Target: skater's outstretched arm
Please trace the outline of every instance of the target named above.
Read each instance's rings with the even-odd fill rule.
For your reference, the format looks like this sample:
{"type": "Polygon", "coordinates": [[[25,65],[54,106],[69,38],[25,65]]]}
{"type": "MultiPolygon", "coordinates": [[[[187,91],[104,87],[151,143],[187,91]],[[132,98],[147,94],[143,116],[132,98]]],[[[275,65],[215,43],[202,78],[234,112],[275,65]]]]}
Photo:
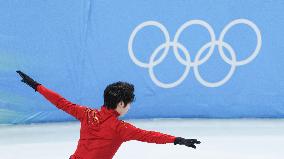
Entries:
{"type": "Polygon", "coordinates": [[[149,131],[138,128],[134,126],[129,123],[123,121],[119,121],[117,128],[118,133],[123,141],[136,140],[140,141],[145,142],[160,144],[173,143],[176,145],[176,144],[183,145],[194,148],[196,148],[195,144],[200,144],[201,142],[196,139],[185,139],[181,137],[177,137],[165,134],[158,132],[153,131],[149,131]]]}
{"type": "Polygon", "coordinates": [[[131,124],[124,121],[118,121],[120,122],[117,127],[118,134],[119,134],[121,139],[125,142],[126,141],[132,140],[136,140],[144,142],[154,143],[159,144],[174,143],[174,141],[176,137],[158,132],[153,131],[149,131],[141,129],[136,127],[131,124]]]}
{"type": "Polygon", "coordinates": [[[25,83],[31,87],[36,91],[37,91],[41,94],[49,101],[58,108],[66,112],[79,120],[81,120],[83,117],[87,108],[87,107],[76,104],[73,103],[67,100],[59,94],[47,88],[41,84],[34,80],[24,73],[18,70],[19,71],[15,71],[22,77],[22,80],[21,81],[25,83]]]}

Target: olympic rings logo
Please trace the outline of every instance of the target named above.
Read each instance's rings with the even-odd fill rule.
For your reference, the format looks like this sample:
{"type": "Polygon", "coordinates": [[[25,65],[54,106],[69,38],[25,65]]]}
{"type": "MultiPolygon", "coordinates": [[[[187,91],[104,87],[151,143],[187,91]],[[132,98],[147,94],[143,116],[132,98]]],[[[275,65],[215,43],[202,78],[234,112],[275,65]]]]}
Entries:
{"type": "Polygon", "coordinates": [[[128,44],[128,49],[129,55],[133,62],[137,65],[143,68],[148,68],[149,75],[153,82],[158,86],[164,88],[172,88],[177,86],[183,82],[187,76],[191,67],[193,67],[194,74],[197,80],[203,85],[207,87],[218,87],[226,83],[232,76],[237,66],[245,65],[251,62],[259,53],[262,43],[261,34],[259,29],[254,23],[249,20],[245,19],[236,19],[226,25],[222,31],[218,40],[216,39],[215,34],[212,27],[206,22],[202,20],[190,20],[183,24],[177,31],[172,42],[170,39],[170,36],[168,31],[165,26],[160,23],[156,21],[147,21],[140,24],[134,29],[130,36],[128,44]],[[239,24],[243,24],[247,25],[253,29],[256,34],[257,39],[257,43],[255,49],[250,56],[243,60],[237,62],[236,54],[234,50],[231,45],[223,41],[225,35],[230,28],[239,24]],[[154,26],[160,29],[164,35],[165,42],[158,46],[153,52],[150,57],[149,63],[145,63],[140,61],[135,57],[133,49],[133,43],[137,33],[142,29],[148,26],[154,26]],[[217,82],[209,82],[202,78],[199,72],[198,66],[199,66],[206,62],[210,58],[213,53],[214,49],[217,44],[218,50],[222,58],[225,62],[231,66],[231,67],[227,75],[221,80],[217,82]],[[207,29],[210,35],[211,41],[205,44],[200,48],[192,62],[190,55],[188,51],[185,46],[178,41],[181,34],[185,29],[194,25],[198,25],[207,29]],[[174,82],[170,83],[165,83],[158,80],[154,73],[154,67],[161,63],[165,58],[169,51],[170,47],[173,47],[173,51],[176,58],[181,64],[185,66],[185,70],[179,79],[174,82]],[[230,53],[231,58],[227,57],[224,52],[224,47],[230,53]],[[200,58],[203,52],[209,48],[209,52],[201,59],[200,58]],[[185,57],[185,60],[181,57],[178,50],[181,50],[185,57]],[[163,49],[162,55],[156,60],[155,59],[158,54],[163,49]]]}

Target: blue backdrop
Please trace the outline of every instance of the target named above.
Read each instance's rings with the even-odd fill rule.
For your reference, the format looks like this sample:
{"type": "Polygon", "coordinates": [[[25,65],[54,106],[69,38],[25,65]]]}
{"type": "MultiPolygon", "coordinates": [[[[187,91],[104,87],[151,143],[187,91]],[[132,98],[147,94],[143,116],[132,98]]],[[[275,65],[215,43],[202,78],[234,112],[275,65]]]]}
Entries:
{"type": "Polygon", "coordinates": [[[174,1],[166,0],[120,0],[63,0],[59,1],[51,0],[40,1],[36,0],[0,0],[0,123],[24,123],[75,120],[53,106],[40,95],[22,83],[15,71],[21,70],[49,88],[75,103],[97,108],[103,104],[103,90],[110,83],[117,81],[127,81],[134,84],[136,88],[136,101],[125,118],[183,117],[218,118],[259,117],[280,118],[284,117],[284,74],[282,70],[284,66],[283,41],[284,34],[283,30],[284,24],[283,12],[284,4],[282,0],[251,1],[243,0],[230,1],[222,0],[178,0],[174,1]]]}

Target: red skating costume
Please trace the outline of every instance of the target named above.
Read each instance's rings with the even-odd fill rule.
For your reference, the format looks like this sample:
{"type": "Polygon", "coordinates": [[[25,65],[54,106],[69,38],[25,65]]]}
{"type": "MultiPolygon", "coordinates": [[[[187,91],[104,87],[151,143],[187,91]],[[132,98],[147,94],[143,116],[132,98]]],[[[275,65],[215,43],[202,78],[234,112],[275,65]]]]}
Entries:
{"type": "Polygon", "coordinates": [[[37,86],[37,91],[58,108],[66,112],[76,118],[81,122],[80,137],[75,153],[69,158],[74,159],[112,159],[112,158],[122,143],[131,140],[136,140],[144,142],[154,143],[159,144],[174,143],[176,137],[173,136],[152,131],[148,131],[137,128],[129,123],[123,121],[118,119],[119,114],[116,110],[108,109],[104,106],[101,107],[101,110],[94,109],[79,105],[73,103],[67,100],[63,97],[55,92],[47,88],[42,85],[37,86]]]}

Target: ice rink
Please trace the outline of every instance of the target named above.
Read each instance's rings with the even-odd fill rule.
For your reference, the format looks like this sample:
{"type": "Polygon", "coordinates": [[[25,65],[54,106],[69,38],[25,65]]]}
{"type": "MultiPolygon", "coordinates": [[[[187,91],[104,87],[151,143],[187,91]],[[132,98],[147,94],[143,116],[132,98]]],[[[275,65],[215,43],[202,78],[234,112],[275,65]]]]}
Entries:
{"type": "MultiPolygon", "coordinates": [[[[145,143],[134,141],[123,143],[113,159],[205,159],[282,159],[284,155],[284,119],[234,119],[230,120],[218,119],[150,119],[147,120],[127,120],[131,123],[138,127],[148,130],[158,131],[169,134],[189,138],[198,138],[202,143],[195,149],[190,148],[183,146],[176,146],[172,144],[161,145],[145,143]]],[[[64,123],[32,124],[30,125],[4,125],[0,126],[0,159],[68,159],[75,149],[79,135],[80,126],[78,122],[66,122],[64,123]]]]}

